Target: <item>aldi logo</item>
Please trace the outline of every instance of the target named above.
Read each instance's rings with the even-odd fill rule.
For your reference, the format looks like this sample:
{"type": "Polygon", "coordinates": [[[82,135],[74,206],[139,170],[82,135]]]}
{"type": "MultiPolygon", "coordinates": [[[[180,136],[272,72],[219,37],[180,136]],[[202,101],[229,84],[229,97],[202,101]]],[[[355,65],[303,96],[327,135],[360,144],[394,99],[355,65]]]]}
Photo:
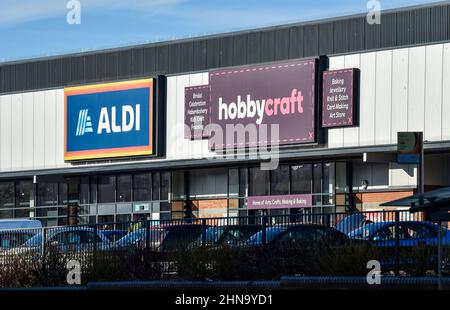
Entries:
{"type": "Polygon", "coordinates": [[[81,136],[85,134],[86,133],[91,133],[93,132],[91,119],[88,115],[88,109],[83,109],[85,110],[80,110],[78,120],[78,124],[76,134],[76,136],[81,136]]]}
{"type": "Polygon", "coordinates": [[[69,88],[65,89],[65,161],[132,156],[153,155],[153,79],[112,83],[69,88]]]}

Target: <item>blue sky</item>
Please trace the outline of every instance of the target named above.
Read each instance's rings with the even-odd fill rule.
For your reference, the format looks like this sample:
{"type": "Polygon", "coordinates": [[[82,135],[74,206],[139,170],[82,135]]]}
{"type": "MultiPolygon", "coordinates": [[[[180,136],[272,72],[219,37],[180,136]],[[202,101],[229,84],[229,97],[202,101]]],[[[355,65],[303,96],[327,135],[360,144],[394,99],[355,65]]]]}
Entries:
{"type": "MultiPolygon", "coordinates": [[[[0,62],[75,52],[174,39],[289,23],[365,12],[368,0],[203,0],[81,0],[81,25],[67,25],[66,18],[68,11],[66,7],[68,0],[0,0],[0,36],[2,43],[0,47],[0,62]]],[[[431,0],[379,0],[383,9],[438,2],[431,0]]]]}

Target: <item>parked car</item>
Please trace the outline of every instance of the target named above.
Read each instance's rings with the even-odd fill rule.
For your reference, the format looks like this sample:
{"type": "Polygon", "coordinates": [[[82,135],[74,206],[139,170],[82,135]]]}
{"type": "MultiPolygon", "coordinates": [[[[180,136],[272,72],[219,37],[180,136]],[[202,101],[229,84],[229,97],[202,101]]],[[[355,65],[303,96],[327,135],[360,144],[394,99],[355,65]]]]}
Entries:
{"type": "MultiPolygon", "coordinates": [[[[421,245],[435,247],[438,243],[438,226],[432,223],[416,221],[402,221],[398,223],[398,232],[396,233],[396,222],[391,221],[379,222],[369,224],[356,230],[349,234],[350,238],[354,239],[365,240],[384,251],[378,259],[384,270],[392,270],[397,267],[401,268],[405,267],[410,268],[418,265],[417,259],[424,259],[422,258],[415,258],[414,251],[421,245]],[[398,234],[398,239],[399,249],[401,254],[397,257],[395,256],[396,236],[398,234]]],[[[437,267],[437,260],[436,251],[431,251],[428,255],[425,261],[421,261],[421,265],[425,263],[432,268],[437,267]]],[[[442,230],[442,244],[446,246],[450,245],[450,232],[444,228],[442,230]]],[[[442,267],[444,272],[448,273],[450,265],[450,258],[444,254],[442,267]]]]}
{"type": "Polygon", "coordinates": [[[126,230],[115,230],[109,229],[107,230],[100,230],[100,231],[103,235],[107,237],[110,242],[115,242],[127,235],[128,231],[126,230]]]}
{"type": "Polygon", "coordinates": [[[32,237],[38,232],[38,230],[30,229],[22,229],[18,230],[4,230],[0,231],[0,252],[2,252],[20,246],[32,237]]]}
{"type": "Polygon", "coordinates": [[[205,234],[200,236],[195,243],[197,245],[202,245],[203,241],[205,246],[224,246],[222,245],[235,246],[240,245],[246,242],[250,237],[256,233],[261,229],[261,225],[232,225],[228,226],[218,226],[210,227],[206,229],[205,234]]]}
{"type": "Polygon", "coordinates": [[[79,227],[73,226],[75,227],[59,227],[46,229],[36,234],[28,240],[22,245],[4,252],[1,255],[3,263],[16,256],[22,256],[28,258],[35,259],[39,258],[42,252],[42,246],[45,246],[46,251],[53,250],[61,254],[68,256],[74,255],[78,256],[82,256],[86,254],[90,254],[96,248],[100,250],[106,247],[111,242],[99,231],[95,232],[93,228],[79,227]],[[43,231],[45,235],[43,243],[43,231]]]}
{"type": "MultiPolygon", "coordinates": [[[[345,234],[331,227],[312,224],[297,224],[293,225],[280,225],[268,227],[265,229],[266,241],[266,246],[271,247],[277,247],[288,248],[300,246],[316,244],[316,243],[323,242],[330,245],[341,245],[349,241],[349,237],[345,234]]],[[[258,247],[263,246],[263,231],[260,231],[249,238],[245,245],[247,247],[258,247]]]]}
{"type": "Polygon", "coordinates": [[[148,238],[150,248],[156,251],[171,251],[189,247],[192,243],[196,242],[204,229],[208,229],[210,226],[206,225],[206,226],[194,224],[177,224],[175,225],[164,225],[152,226],[149,228],[148,235],[146,233],[146,229],[144,228],[139,229],[127,235],[115,243],[111,248],[118,249],[122,249],[130,247],[144,247],[146,243],[146,238],[148,238]]]}
{"type": "MultiPolygon", "coordinates": [[[[438,245],[438,226],[432,223],[416,221],[401,221],[398,225],[398,232],[399,244],[401,247],[416,246],[420,244],[427,245],[438,245]]],[[[396,221],[388,221],[386,222],[377,222],[368,224],[350,233],[349,237],[353,239],[367,240],[380,247],[394,247],[396,244],[396,221]]],[[[442,244],[446,245],[450,245],[450,231],[444,228],[442,230],[442,244]]]]}
{"type": "Polygon", "coordinates": [[[42,224],[39,220],[21,219],[4,219],[0,220],[0,231],[3,230],[26,229],[38,229],[42,228],[42,224]]]}
{"type": "Polygon", "coordinates": [[[357,229],[363,226],[367,223],[367,216],[361,213],[356,213],[345,217],[336,225],[336,229],[341,232],[348,234],[357,229]]]}

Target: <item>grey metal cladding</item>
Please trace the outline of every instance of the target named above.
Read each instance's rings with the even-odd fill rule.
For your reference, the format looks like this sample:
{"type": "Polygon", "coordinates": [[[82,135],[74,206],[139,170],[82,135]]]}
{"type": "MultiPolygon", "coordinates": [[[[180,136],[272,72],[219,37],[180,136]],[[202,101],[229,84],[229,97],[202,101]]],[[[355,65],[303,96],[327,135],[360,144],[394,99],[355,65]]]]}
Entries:
{"type": "Polygon", "coordinates": [[[0,93],[7,93],[68,86],[73,85],[138,77],[193,72],[217,68],[307,57],[328,56],[390,48],[450,41],[450,4],[446,2],[383,12],[380,25],[371,25],[367,23],[365,14],[319,21],[302,23],[188,39],[150,44],[107,50],[21,61],[0,64],[0,93]]]}

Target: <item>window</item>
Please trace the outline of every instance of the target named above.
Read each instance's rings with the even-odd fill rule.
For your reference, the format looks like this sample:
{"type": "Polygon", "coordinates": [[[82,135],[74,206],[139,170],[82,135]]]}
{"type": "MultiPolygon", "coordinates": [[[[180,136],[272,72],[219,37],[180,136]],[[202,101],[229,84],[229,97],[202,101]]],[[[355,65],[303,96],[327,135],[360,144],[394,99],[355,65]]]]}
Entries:
{"type": "Polygon", "coordinates": [[[97,188],[98,178],[96,177],[90,177],[90,203],[94,204],[97,203],[97,193],[98,195],[97,188]]]}
{"type": "Polygon", "coordinates": [[[228,196],[231,197],[239,197],[239,169],[229,169],[228,172],[228,196]]]}
{"type": "Polygon", "coordinates": [[[312,194],[312,164],[306,164],[304,165],[293,165],[291,168],[291,194],[312,194]]]}
{"type": "Polygon", "coordinates": [[[21,208],[29,208],[30,206],[30,202],[33,189],[33,182],[31,181],[18,181],[16,185],[16,207],[21,208]]]}
{"type": "Polygon", "coordinates": [[[68,201],[68,184],[63,183],[59,183],[61,184],[58,184],[59,195],[58,196],[58,204],[61,205],[67,205],[68,201]]]}
{"type": "Polygon", "coordinates": [[[323,166],[323,193],[329,195],[324,195],[323,198],[323,205],[330,205],[334,204],[335,182],[335,167],[334,163],[325,163],[323,166]]]}
{"type": "Polygon", "coordinates": [[[174,171],[172,174],[172,199],[175,200],[183,200],[186,198],[185,187],[185,177],[188,172],[182,171],[174,171]]]}
{"type": "Polygon", "coordinates": [[[161,194],[160,200],[169,200],[170,182],[170,172],[162,172],[161,175],[161,185],[160,196],[161,194]]]}
{"type": "MultiPolygon", "coordinates": [[[[396,228],[395,224],[391,224],[391,225],[386,226],[378,231],[374,234],[373,239],[375,241],[394,241],[396,237],[396,228]]],[[[401,225],[399,225],[398,235],[400,240],[410,239],[406,229],[401,225]]]]}
{"type": "Polygon", "coordinates": [[[410,239],[420,239],[433,238],[437,237],[437,231],[435,231],[430,227],[424,224],[416,223],[418,224],[408,224],[405,228],[406,231],[410,239]]]}
{"type": "Polygon", "coordinates": [[[269,194],[269,171],[259,169],[261,168],[259,167],[251,167],[253,168],[249,168],[249,196],[265,196],[269,194]]]}
{"type": "Polygon", "coordinates": [[[137,174],[133,176],[133,200],[136,201],[151,201],[151,195],[152,183],[151,174],[149,173],[145,173],[141,174],[137,174]]]}
{"type": "Polygon", "coordinates": [[[317,194],[313,196],[313,205],[321,205],[322,203],[322,195],[321,197],[322,189],[322,164],[314,164],[313,167],[313,194],[317,194]]]}
{"type": "Polygon", "coordinates": [[[81,181],[79,187],[80,190],[79,195],[80,204],[83,205],[89,204],[89,189],[90,191],[89,177],[82,177],[80,181],[81,181]]]}
{"type": "Polygon", "coordinates": [[[248,184],[248,169],[246,168],[240,168],[239,171],[239,197],[245,197],[247,196],[248,184]]]}
{"type": "Polygon", "coordinates": [[[114,203],[115,201],[116,180],[115,176],[102,176],[98,177],[98,202],[101,203],[114,203]]]}
{"type": "Polygon", "coordinates": [[[153,196],[153,200],[160,200],[160,174],[159,172],[155,172],[154,174],[153,172],[153,180],[152,184],[153,188],[152,192],[153,196]]]}
{"type": "Polygon", "coordinates": [[[58,203],[58,184],[46,183],[38,183],[37,186],[37,205],[40,206],[56,206],[58,203]]]}
{"type": "Polygon", "coordinates": [[[13,208],[14,204],[14,183],[12,182],[4,182],[0,183],[0,209],[4,209],[13,208]]]}
{"type": "Polygon", "coordinates": [[[117,202],[130,202],[131,200],[131,193],[132,187],[131,180],[131,175],[119,175],[117,178],[117,202]]]}
{"type": "Polygon", "coordinates": [[[290,175],[289,166],[285,165],[280,165],[276,170],[272,170],[271,173],[271,192],[270,190],[271,195],[285,195],[289,194],[289,183],[290,175]]]}

